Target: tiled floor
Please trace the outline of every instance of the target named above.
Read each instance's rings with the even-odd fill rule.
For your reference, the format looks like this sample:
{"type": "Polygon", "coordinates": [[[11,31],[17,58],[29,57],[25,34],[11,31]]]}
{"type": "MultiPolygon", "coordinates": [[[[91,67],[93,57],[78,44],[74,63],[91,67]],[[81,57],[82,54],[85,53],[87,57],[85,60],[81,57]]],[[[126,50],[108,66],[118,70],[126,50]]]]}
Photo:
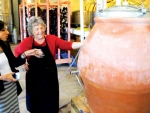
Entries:
{"type": "MultiPolygon", "coordinates": [[[[77,94],[82,95],[84,95],[83,91],[80,90],[82,89],[77,80],[75,76],[71,75],[70,76],[70,71],[78,69],[75,67],[71,67],[69,71],[65,74],[65,77],[64,74],[66,70],[67,70],[69,66],[59,65],[58,67],[57,65],[58,71],[58,78],[61,78],[59,82],[60,90],[60,105],[61,109],[60,109],[59,113],[71,113],[71,106],[69,102],[70,102],[73,97],[77,96],[77,94]],[[81,92],[81,93],[78,92],[82,91],[81,92]]],[[[21,75],[21,79],[19,81],[23,89],[23,92],[20,94],[18,98],[19,98],[19,104],[21,113],[30,113],[26,110],[25,99],[26,99],[25,96],[25,71],[23,71],[23,66],[18,67],[19,71],[20,69],[21,75]]],[[[12,44],[11,45],[12,50],[14,49],[16,45],[12,44]]]]}

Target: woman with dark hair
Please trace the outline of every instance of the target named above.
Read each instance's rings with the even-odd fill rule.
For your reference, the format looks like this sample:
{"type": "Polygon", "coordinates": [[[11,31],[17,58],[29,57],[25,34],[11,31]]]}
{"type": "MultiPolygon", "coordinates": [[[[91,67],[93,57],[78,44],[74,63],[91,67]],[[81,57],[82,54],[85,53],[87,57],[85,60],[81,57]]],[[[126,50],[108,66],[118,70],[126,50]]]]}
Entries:
{"type": "MultiPolygon", "coordinates": [[[[3,21],[0,21],[0,76],[1,74],[0,79],[0,113],[17,113],[21,112],[19,110],[18,99],[17,95],[19,95],[20,94],[22,90],[18,81],[11,75],[18,71],[14,68],[20,65],[16,63],[18,62],[17,60],[14,56],[11,50],[9,43],[8,44],[7,40],[9,33],[6,26],[3,21]]],[[[23,61],[22,59],[21,61],[23,61]]]]}
{"type": "MultiPolygon", "coordinates": [[[[11,50],[9,43],[8,44],[7,39],[9,34],[9,30],[8,32],[7,27],[4,22],[0,20],[0,113],[20,113],[19,109],[18,100],[18,96],[21,92],[22,90],[19,83],[13,76],[15,73],[19,71],[14,68],[25,63],[25,59],[22,59],[20,55],[17,59],[15,56],[14,56],[11,50]]],[[[32,55],[34,52],[34,50],[30,50],[26,52],[26,55],[32,55]]]]}

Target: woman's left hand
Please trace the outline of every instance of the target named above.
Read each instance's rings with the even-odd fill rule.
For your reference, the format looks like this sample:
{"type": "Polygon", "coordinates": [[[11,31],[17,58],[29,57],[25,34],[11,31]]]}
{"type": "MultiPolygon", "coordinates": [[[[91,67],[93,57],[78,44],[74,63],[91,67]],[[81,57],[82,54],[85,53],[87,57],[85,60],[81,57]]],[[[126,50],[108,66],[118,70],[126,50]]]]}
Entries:
{"type": "Polygon", "coordinates": [[[29,64],[26,62],[27,63],[23,64],[25,72],[26,71],[30,70],[29,69],[29,65],[28,67],[29,64]]]}

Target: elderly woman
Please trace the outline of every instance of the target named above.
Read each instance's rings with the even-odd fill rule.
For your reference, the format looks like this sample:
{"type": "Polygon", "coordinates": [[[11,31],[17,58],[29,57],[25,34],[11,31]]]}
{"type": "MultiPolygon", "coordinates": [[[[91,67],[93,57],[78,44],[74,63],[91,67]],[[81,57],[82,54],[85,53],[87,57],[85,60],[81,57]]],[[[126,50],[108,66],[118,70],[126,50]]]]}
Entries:
{"type": "Polygon", "coordinates": [[[61,39],[56,36],[52,35],[45,35],[46,26],[42,19],[39,17],[31,17],[28,22],[28,32],[30,36],[29,37],[24,39],[15,49],[15,56],[17,57],[20,55],[22,55],[24,59],[27,56],[25,51],[27,50],[34,49],[34,48],[39,50],[34,51],[36,56],[30,56],[28,59],[29,68],[26,74],[26,98],[27,110],[31,112],[32,113],[58,113],[59,109],[59,87],[57,73],[57,69],[55,61],[56,57],[56,52],[58,48],[62,50],[68,50],[75,49],[80,47],[84,44],[80,42],[68,42],[61,39]]]}

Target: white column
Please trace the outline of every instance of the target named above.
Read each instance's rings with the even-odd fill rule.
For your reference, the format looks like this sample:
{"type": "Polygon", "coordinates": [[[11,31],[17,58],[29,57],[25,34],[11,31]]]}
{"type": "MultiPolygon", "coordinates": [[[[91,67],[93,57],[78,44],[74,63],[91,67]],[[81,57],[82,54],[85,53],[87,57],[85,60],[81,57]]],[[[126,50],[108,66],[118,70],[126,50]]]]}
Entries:
{"type": "Polygon", "coordinates": [[[116,6],[122,5],[121,4],[121,0],[116,0],[116,6]]]}
{"type": "Polygon", "coordinates": [[[83,6],[83,0],[80,0],[80,35],[81,33],[80,38],[81,42],[85,41],[84,40],[84,14],[83,9],[84,11],[83,6]]]}
{"type": "Polygon", "coordinates": [[[98,0],[96,1],[97,5],[96,11],[99,12],[97,11],[102,10],[106,9],[107,3],[106,4],[107,0],[98,0]]]}

